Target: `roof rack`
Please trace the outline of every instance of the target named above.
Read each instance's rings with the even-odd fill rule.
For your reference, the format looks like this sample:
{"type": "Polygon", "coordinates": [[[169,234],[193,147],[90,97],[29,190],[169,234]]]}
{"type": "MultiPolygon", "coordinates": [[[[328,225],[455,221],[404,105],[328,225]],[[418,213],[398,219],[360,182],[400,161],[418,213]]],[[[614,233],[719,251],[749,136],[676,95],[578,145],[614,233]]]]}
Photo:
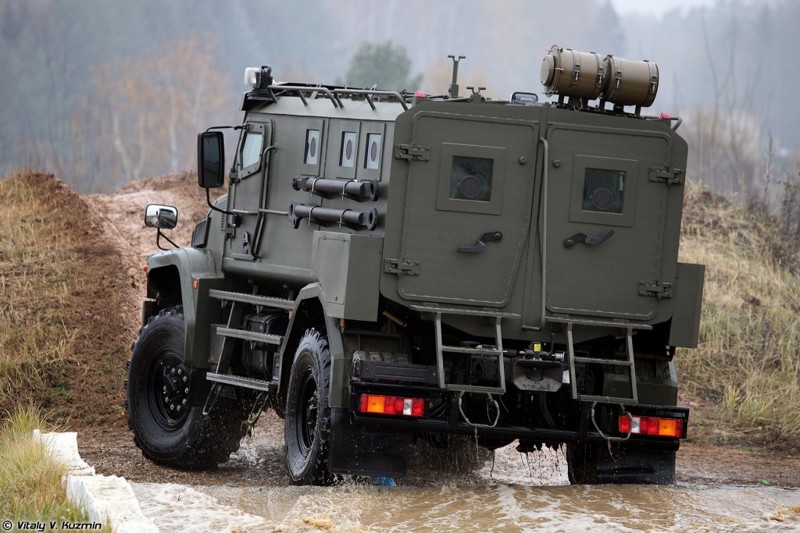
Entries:
{"type": "MultiPolygon", "coordinates": [[[[374,102],[376,98],[380,99],[385,98],[393,100],[401,104],[405,111],[409,109],[408,102],[400,92],[396,91],[369,89],[332,88],[323,86],[301,85],[269,85],[266,90],[269,100],[276,102],[278,98],[276,92],[288,91],[295,92],[302,101],[304,105],[308,105],[308,100],[317,98],[320,94],[330,100],[334,107],[340,110],[344,108],[343,98],[357,95],[363,96],[374,112],[377,108],[374,102]]],[[[258,99],[257,95],[247,94],[248,98],[254,98],[258,99]]]]}

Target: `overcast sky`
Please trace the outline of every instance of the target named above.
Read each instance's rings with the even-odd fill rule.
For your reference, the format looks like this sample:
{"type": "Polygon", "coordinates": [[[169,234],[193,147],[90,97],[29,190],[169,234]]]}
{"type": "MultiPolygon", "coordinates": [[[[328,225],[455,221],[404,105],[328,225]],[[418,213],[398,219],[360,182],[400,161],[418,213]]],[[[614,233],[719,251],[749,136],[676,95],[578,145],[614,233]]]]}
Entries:
{"type": "Polygon", "coordinates": [[[640,14],[649,14],[659,16],[673,9],[678,8],[688,9],[694,7],[710,6],[717,2],[717,0],[610,0],[619,14],[623,15],[635,13],[640,14]]]}

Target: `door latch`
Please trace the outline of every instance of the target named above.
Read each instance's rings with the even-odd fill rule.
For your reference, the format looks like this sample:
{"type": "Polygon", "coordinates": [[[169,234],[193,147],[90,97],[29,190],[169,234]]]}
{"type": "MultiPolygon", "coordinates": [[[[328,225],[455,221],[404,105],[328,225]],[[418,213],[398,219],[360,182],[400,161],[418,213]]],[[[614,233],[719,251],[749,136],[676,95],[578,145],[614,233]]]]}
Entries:
{"type": "Polygon", "coordinates": [[[497,231],[488,232],[481,235],[477,243],[472,246],[465,246],[457,245],[457,251],[461,253],[473,253],[473,254],[482,252],[485,248],[487,242],[500,242],[503,236],[501,232],[497,231]]]}
{"type": "Polygon", "coordinates": [[[580,242],[592,247],[596,246],[604,242],[614,235],[615,231],[614,230],[610,230],[598,237],[588,236],[583,233],[577,233],[567,238],[564,242],[565,248],[571,248],[580,242]]]}

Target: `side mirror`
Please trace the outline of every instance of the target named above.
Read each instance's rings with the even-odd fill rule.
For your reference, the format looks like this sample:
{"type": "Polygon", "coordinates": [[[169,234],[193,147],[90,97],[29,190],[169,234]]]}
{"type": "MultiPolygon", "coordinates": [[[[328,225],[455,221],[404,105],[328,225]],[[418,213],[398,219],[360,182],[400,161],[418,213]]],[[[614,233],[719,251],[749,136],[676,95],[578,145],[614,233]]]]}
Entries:
{"type": "Polygon", "coordinates": [[[155,204],[151,204],[147,206],[145,214],[145,226],[160,229],[172,229],[176,227],[178,219],[178,211],[175,207],[155,204]]]}
{"type": "Polygon", "coordinates": [[[224,182],[224,166],[225,162],[223,133],[219,131],[208,131],[198,134],[198,186],[208,189],[221,187],[224,182]]]}

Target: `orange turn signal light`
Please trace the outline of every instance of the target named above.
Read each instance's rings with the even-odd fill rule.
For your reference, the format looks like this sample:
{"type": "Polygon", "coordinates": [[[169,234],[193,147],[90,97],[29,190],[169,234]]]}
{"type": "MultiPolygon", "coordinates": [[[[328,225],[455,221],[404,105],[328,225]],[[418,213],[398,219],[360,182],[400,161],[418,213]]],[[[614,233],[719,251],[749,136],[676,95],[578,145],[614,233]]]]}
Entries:
{"type": "Polygon", "coordinates": [[[425,407],[425,400],[421,398],[415,398],[369,394],[362,394],[360,398],[359,407],[359,411],[363,413],[420,417],[424,415],[425,407]]]}
{"type": "Polygon", "coordinates": [[[651,436],[679,438],[686,438],[684,419],[662,417],[634,416],[626,413],[619,417],[618,422],[618,432],[625,434],[633,434],[651,436]]]}

